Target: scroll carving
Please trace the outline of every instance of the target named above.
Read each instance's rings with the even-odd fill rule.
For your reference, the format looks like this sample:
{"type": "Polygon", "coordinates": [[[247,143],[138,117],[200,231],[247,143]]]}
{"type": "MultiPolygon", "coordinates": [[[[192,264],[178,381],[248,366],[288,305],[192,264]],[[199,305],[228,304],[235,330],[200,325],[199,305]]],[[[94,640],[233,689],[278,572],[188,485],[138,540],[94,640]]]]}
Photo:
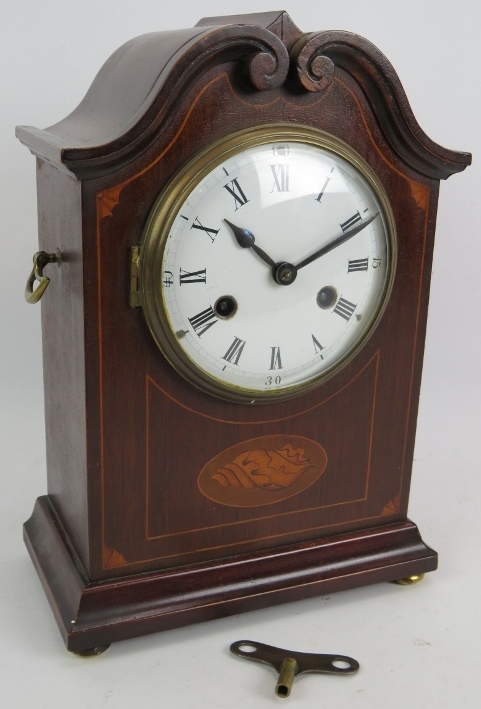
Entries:
{"type": "Polygon", "coordinates": [[[291,58],[296,69],[297,77],[304,89],[311,92],[322,92],[329,88],[334,77],[334,64],[330,58],[322,54],[322,50],[323,44],[322,35],[316,34],[308,34],[303,37],[294,47],[291,53],[291,58]]]}
{"type": "Polygon", "coordinates": [[[187,55],[182,58],[184,63],[186,59],[190,68],[188,72],[182,72],[182,76],[176,77],[177,81],[185,85],[185,78],[198,68],[204,71],[210,66],[214,66],[226,60],[240,59],[240,64],[247,69],[247,76],[253,87],[260,91],[277,88],[284,84],[289,70],[289,54],[284,44],[276,35],[261,27],[245,25],[241,26],[233,25],[212,29],[193,46],[191,58],[187,55]]]}

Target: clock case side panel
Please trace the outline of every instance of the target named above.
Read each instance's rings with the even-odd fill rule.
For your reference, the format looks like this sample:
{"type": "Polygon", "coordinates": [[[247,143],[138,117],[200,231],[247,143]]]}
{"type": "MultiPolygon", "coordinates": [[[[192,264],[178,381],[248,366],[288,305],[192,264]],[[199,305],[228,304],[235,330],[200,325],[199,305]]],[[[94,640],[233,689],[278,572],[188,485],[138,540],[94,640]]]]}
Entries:
{"type": "MultiPolygon", "coordinates": [[[[425,212],[424,252],[419,244],[419,251],[415,252],[416,257],[422,260],[421,274],[422,286],[419,295],[417,307],[415,343],[413,348],[412,375],[409,394],[409,416],[407,421],[402,482],[399,504],[400,513],[406,518],[408,514],[409,499],[414,461],[414,456],[422,380],[425,345],[427,330],[430,289],[435,239],[435,234],[440,181],[432,179],[429,183],[429,198],[423,205],[425,212]]],[[[392,405],[396,406],[395,398],[392,405]]]]}
{"type": "Polygon", "coordinates": [[[46,273],[51,280],[41,302],[47,477],[49,499],[83,563],[87,568],[89,563],[87,455],[86,438],[85,345],[84,318],[84,286],[82,232],[82,184],[70,175],[44,160],[37,158],[37,177],[39,248],[49,253],[60,252],[61,264],[48,266],[46,273]]]}

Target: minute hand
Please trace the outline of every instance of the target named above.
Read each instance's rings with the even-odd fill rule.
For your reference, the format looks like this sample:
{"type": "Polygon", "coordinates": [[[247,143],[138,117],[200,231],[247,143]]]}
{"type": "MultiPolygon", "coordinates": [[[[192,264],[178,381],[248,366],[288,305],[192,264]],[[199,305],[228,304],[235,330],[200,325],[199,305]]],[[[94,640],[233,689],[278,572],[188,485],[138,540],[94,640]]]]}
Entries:
{"type": "Polygon", "coordinates": [[[328,253],[360,232],[375,220],[379,213],[378,211],[377,213],[367,219],[360,224],[348,230],[347,230],[314,253],[309,256],[296,265],[296,270],[298,270],[309,264],[328,253]]]}

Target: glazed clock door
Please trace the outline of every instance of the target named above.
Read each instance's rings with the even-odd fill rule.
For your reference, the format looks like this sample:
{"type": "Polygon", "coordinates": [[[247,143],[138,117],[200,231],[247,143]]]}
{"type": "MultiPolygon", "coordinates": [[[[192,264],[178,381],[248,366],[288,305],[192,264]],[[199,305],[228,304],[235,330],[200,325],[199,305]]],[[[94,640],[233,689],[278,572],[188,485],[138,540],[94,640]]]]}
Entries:
{"type": "Polygon", "coordinates": [[[373,331],[387,303],[395,271],[396,240],[392,211],[382,185],[364,161],[345,144],[322,132],[296,126],[272,125],[238,133],[217,143],[190,161],[161,193],[147,224],[139,256],[142,303],[151,331],[162,352],[189,381],[215,395],[250,405],[295,396],[320,384],[352,358],[373,331]]]}

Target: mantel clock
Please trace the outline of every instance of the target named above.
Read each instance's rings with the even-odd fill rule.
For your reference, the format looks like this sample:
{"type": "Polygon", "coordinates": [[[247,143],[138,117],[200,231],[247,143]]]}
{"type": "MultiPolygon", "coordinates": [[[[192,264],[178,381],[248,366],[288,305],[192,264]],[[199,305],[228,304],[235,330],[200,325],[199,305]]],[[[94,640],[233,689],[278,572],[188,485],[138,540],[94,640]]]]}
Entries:
{"type": "Polygon", "coordinates": [[[40,248],[25,292],[30,303],[42,299],[48,487],[25,526],[25,539],[69,650],[89,654],[121,639],[359,585],[417,576],[436,568],[437,554],[423,542],[407,511],[424,344],[439,181],[467,167],[471,157],[433,144],[416,123],[396,73],[383,55],[365,39],[343,31],[302,34],[284,11],[204,19],[193,29],[146,34],[121,46],[103,66],[82,102],[68,117],[45,130],[19,126],[17,136],[37,157],[40,248]]]}

